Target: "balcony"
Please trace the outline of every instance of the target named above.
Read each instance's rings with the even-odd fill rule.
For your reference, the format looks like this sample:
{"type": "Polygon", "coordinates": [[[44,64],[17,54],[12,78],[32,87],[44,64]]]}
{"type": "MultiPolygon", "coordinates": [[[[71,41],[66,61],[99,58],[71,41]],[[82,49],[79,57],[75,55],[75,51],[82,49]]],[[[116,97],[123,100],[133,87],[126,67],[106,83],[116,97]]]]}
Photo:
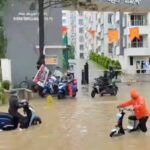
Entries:
{"type": "Polygon", "coordinates": [[[125,57],[126,56],[150,56],[150,49],[148,48],[141,47],[139,48],[128,48],[124,50],[125,57]]]}
{"type": "MultiPolygon", "coordinates": [[[[146,35],[150,33],[150,29],[149,26],[138,26],[140,34],[142,35],[146,35]]],[[[129,35],[130,33],[129,29],[135,27],[133,26],[128,26],[124,31],[124,32],[125,35],[129,35]]]]}

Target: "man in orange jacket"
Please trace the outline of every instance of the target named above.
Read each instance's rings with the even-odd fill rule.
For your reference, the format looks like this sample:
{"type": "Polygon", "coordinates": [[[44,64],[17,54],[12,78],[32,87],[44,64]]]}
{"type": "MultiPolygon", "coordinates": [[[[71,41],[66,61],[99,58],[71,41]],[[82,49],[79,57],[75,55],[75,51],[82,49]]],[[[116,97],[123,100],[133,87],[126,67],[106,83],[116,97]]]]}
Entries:
{"type": "Polygon", "coordinates": [[[138,91],[136,89],[132,89],[130,93],[131,97],[131,99],[126,102],[123,103],[118,106],[119,107],[121,108],[129,106],[133,106],[133,109],[136,117],[139,121],[139,124],[136,130],[140,129],[141,131],[146,132],[147,130],[146,123],[150,114],[150,113],[146,105],[145,99],[139,95],[138,91]]]}

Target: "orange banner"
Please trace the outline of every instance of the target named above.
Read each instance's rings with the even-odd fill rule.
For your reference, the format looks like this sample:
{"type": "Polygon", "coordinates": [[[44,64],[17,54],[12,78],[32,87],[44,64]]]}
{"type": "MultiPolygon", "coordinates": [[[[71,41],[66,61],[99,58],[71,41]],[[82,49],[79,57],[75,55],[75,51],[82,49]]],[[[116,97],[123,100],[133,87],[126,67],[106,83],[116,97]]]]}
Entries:
{"type": "Polygon", "coordinates": [[[135,38],[139,39],[140,37],[139,28],[137,27],[133,28],[130,28],[130,37],[131,43],[134,39],[135,38]]]}
{"type": "Polygon", "coordinates": [[[119,39],[119,34],[118,30],[110,30],[108,31],[108,35],[109,43],[117,42],[115,43],[117,43],[119,39]]]}

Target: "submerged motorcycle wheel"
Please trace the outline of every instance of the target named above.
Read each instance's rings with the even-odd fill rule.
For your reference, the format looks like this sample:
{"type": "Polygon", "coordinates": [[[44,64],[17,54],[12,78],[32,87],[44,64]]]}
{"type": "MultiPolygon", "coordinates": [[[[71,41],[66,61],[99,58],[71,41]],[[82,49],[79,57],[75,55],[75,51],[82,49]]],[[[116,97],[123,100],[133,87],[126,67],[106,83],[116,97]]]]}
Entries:
{"type": "Polygon", "coordinates": [[[40,118],[37,118],[33,120],[32,125],[35,125],[43,123],[42,122],[40,118]]]}
{"type": "Polygon", "coordinates": [[[113,132],[111,132],[109,136],[112,137],[115,135],[115,131],[113,132]]]}
{"type": "Polygon", "coordinates": [[[114,90],[113,88],[113,92],[112,95],[116,96],[117,94],[117,88],[115,88],[114,90]]]}
{"type": "Polygon", "coordinates": [[[92,98],[94,98],[96,94],[94,90],[92,90],[91,95],[92,98]]]}
{"type": "Polygon", "coordinates": [[[72,95],[72,97],[76,97],[76,93],[72,95]]]}
{"type": "Polygon", "coordinates": [[[57,95],[58,99],[63,99],[64,97],[64,95],[62,93],[58,93],[58,97],[57,95]]]}

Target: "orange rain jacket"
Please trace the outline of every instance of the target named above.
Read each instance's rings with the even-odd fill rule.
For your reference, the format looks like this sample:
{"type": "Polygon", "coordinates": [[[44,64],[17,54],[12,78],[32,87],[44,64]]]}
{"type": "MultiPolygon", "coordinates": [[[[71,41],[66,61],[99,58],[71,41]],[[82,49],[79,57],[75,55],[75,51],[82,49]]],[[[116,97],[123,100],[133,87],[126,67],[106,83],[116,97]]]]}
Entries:
{"type": "Polygon", "coordinates": [[[142,118],[150,115],[150,113],[146,105],[145,99],[143,97],[139,96],[135,99],[131,99],[126,102],[122,103],[120,106],[120,107],[124,107],[131,106],[132,104],[135,114],[135,115],[137,119],[141,119],[142,118]]]}

